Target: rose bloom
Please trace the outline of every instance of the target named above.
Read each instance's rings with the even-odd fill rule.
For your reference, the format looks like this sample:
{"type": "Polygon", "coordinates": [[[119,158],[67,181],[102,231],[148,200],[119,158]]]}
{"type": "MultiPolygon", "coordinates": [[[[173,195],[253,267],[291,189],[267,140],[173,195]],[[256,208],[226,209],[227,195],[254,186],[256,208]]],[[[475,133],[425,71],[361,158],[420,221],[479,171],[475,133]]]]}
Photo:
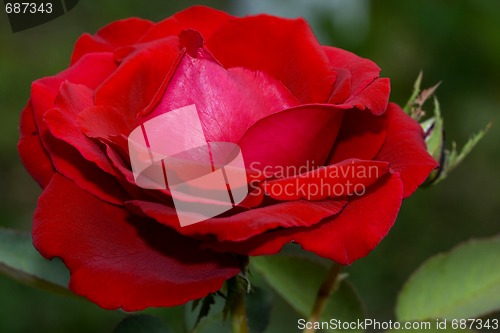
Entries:
{"type": "Polygon", "coordinates": [[[141,310],[147,307],[178,305],[219,290],[225,280],[238,274],[250,256],[276,254],[286,243],[295,242],[305,249],[342,264],[348,264],[368,254],[388,232],[395,220],[403,199],[412,194],[436,166],[436,162],[428,155],[420,126],[389,100],[390,84],[388,79],[379,77],[380,68],[373,62],[341,49],[320,45],[306,22],[263,15],[239,18],[205,7],[192,7],[158,23],[137,18],[115,21],[93,35],[83,34],[76,43],[69,68],[54,76],[33,82],[29,101],[21,116],[19,151],[26,169],[42,188],[33,221],[33,245],[46,258],[60,257],[71,272],[70,289],[107,309],[141,310]],[[265,176],[252,183],[251,193],[244,202],[226,213],[193,225],[180,227],[170,191],[143,189],[135,184],[126,138],[137,127],[160,114],[192,104],[196,105],[205,136],[209,142],[238,143],[247,166],[259,166],[265,176]],[[364,194],[304,196],[264,195],[262,190],[293,183],[299,175],[282,178],[273,177],[269,170],[290,167],[300,168],[308,164],[330,168],[352,166],[376,168],[377,172],[357,180],[348,175],[330,180],[302,177],[301,182],[321,181],[331,186],[358,181],[367,189],[364,194]]]}

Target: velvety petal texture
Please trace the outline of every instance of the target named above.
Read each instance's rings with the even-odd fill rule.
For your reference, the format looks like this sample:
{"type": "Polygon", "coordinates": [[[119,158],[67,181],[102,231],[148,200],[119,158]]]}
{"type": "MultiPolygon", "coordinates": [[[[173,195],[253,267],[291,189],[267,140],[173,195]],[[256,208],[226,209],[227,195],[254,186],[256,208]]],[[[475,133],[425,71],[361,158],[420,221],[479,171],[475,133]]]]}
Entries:
{"type": "Polygon", "coordinates": [[[237,274],[240,269],[237,261],[231,255],[219,254],[200,249],[200,243],[182,236],[167,228],[157,224],[153,220],[142,219],[132,215],[126,210],[106,203],[78,188],[75,184],[61,176],[56,175],[41,196],[39,200],[33,223],[33,238],[35,247],[47,258],[60,257],[71,271],[70,287],[78,294],[86,297],[107,309],[122,308],[126,311],[136,311],[152,306],[170,306],[182,304],[190,300],[206,296],[208,293],[217,291],[225,280],[237,274]]]}
{"type": "Polygon", "coordinates": [[[319,255],[333,260],[341,264],[347,265],[369,253],[386,235],[394,223],[400,208],[403,195],[403,188],[399,175],[395,174],[388,177],[377,186],[373,187],[366,195],[351,201],[339,215],[327,219],[309,228],[293,228],[271,231],[252,238],[243,242],[214,242],[205,246],[220,252],[234,252],[247,255],[268,255],[278,253],[285,244],[291,242],[300,244],[303,248],[319,255]]]}
{"type": "Polygon", "coordinates": [[[87,33],[81,36],[76,43],[71,60],[71,64],[75,63],[83,56],[89,53],[108,52],[112,52],[119,47],[131,45],[135,43],[148,31],[154,26],[154,23],[150,21],[138,18],[131,18],[114,22],[99,30],[94,36],[87,33]]]}
{"type": "Polygon", "coordinates": [[[215,32],[207,41],[207,45],[214,55],[226,68],[235,67],[243,67],[253,70],[263,71],[281,81],[302,103],[320,102],[326,102],[335,82],[335,74],[330,65],[327,56],[316,39],[309,26],[303,19],[288,20],[267,15],[260,15],[252,17],[230,19],[215,32]]]}
{"type": "Polygon", "coordinates": [[[47,186],[55,172],[53,165],[48,154],[43,147],[39,134],[39,130],[34,118],[34,111],[30,100],[28,104],[22,112],[20,122],[20,130],[21,134],[18,144],[18,150],[23,164],[36,182],[43,188],[47,186]]]}
{"type": "Polygon", "coordinates": [[[227,70],[219,65],[214,59],[197,59],[186,53],[180,62],[156,108],[139,122],[144,122],[167,112],[189,105],[196,105],[206,139],[215,142],[239,142],[250,127],[260,120],[274,114],[299,104],[298,100],[278,81],[264,72],[254,71],[239,67],[227,70]]]}
{"type": "Polygon", "coordinates": [[[374,115],[366,110],[361,111],[353,109],[345,113],[342,122],[338,136],[330,156],[328,164],[333,164],[338,163],[350,158],[354,158],[364,160],[372,160],[380,150],[386,139],[386,122],[384,117],[374,115]]]}
{"type": "Polygon", "coordinates": [[[194,6],[157,23],[135,17],[111,23],[94,34],[83,34],[76,43],[69,67],[61,73],[34,81],[28,103],[21,114],[18,150],[25,168],[43,189],[33,219],[33,239],[36,249],[46,258],[60,257],[71,272],[70,289],[104,308],[134,311],[150,307],[175,306],[220,290],[226,280],[240,273],[248,261],[247,256],[276,254],[288,242],[345,265],[367,255],[386,236],[396,219],[402,200],[412,194],[438,164],[428,155],[420,125],[389,101],[390,79],[380,77],[380,68],[370,60],[338,48],[320,45],[306,21],[261,15],[239,18],[208,7],[194,6]],[[148,131],[163,145],[179,146],[194,142],[204,144],[186,153],[191,157],[204,156],[204,174],[193,177],[190,171],[200,171],[200,159],[177,169],[183,180],[197,183],[179,198],[179,183],[167,176],[168,158],[153,149],[159,142],[149,142],[148,131]],[[200,207],[217,213],[193,224],[183,225],[179,205],[200,207]],[[137,181],[137,157],[156,178],[158,174],[164,184],[155,190],[137,181]],[[192,127],[174,122],[185,112],[198,117],[192,127]],[[202,177],[216,175],[223,181],[201,183],[202,177]],[[225,194],[229,201],[203,196],[207,193],[225,194]],[[155,119],[170,119],[168,124],[150,128],[155,119]],[[218,155],[224,146],[237,147],[224,157],[218,155]],[[245,174],[235,186],[234,176],[245,174]]]}
{"type": "Polygon", "coordinates": [[[333,90],[330,97],[330,102],[343,105],[345,107],[356,107],[360,109],[366,108],[375,114],[379,115],[383,113],[387,106],[389,98],[390,86],[389,80],[384,78],[379,78],[380,69],[375,63],[368,59],[362,58],[348,51],[333,47],[325,46],[323,49],[327,56],[330,63],[337,72],[337,79],[333,90]]]}
{"type": "Polygon", "coordinates": [[[339,213],[347,203],[347,200],[335,200],[313,202],[299,201],[284,203],[253,209],[228,217],[218,217],[185,227],[180,227],[176,214],[174,209],[162,205],[149,202],[133,201],[128,203],[138,211],[154,219],[159,222],[168,226],[187,236],[206,238],[206,236],[214,235],[220,241],[242,241],[271,229],[313,225],[325,218],[333,216],[339,213]]]}
{"type": "Polygon", "coordinates": [[[204,39],[209,38],[221,28],[228,20],[233,18],[230,15],[222,11],[202,6],[193,6],[182,11],[156,24],[148,33],[144,35],[141,41],[145,42],[157,40],[167,36],[177,35],[181,33],[183,30],[190,29],[200,32],[204,39]]]}
{"type": "Polygon", "coordinates": [[[385,119],[387,126],[387,134],[384,144],[375,159],[388,162],[393,170],[401,174],[401,179],[404,185],[404,198],[410,196],[426,179],[430,172],[439,165],[427,152],[422,129],[420,125],[406,114],[403,111],[398,105],[391,103],[385,115],[385,119]]]}

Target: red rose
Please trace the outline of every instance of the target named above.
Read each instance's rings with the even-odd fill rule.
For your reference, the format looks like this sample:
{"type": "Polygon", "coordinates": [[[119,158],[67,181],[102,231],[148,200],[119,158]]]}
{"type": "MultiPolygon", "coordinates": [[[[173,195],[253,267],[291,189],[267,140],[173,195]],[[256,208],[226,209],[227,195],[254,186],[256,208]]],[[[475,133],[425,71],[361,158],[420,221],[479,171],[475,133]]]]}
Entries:
{"type": "Polygon", "coordinates": [[[55,76],[34,81],[30,101],[22,113],[19,151],[25,167],[43,189],[34,217],[33,232],[34,245],[45,258],[60,257],[71,271],[70,289],[107,309],[139,310],[152,306],[171,306],[204,296],[219,289],[224,281],[240,272],[241,257],[277,253],[285,243],[295,241],[305,249],[346,265],[365,255],[379,243],[393,225],[403,199],[413,193],[437,164],[427,153],[420,126],[394,104],[388,104],[390,87],[388,79],[379,78],[379,67],[372,62],[340,49],[320,45],[303,19],[290,20],[264,15],[242,18],[204,7],[192,7],[156,24],[136,18],[114,22],[93,35],[85,34],[77,41],[69,68],[55,76]],[[240,145],[246,164],[261,173],[244,203],[223,215],[185,227],[180,227],[169,191],[143,189],[136,185],[130,163],[126,137],[138,126],[157,115],[195,103],[208,142],[231,142],[240,145]],[[354,176],[345,174],[333,182],[320,175],[309,178],[298,175],[275,175],[280,167],[300,168],[308,163],[338,171],[353,166],[375,167],[376,175],[362,178],[367,192],[341,195],[280,195],[272,192],[275,187],[290,184],[295,190],[312,182],[326,181],[326,186],[346,185],[354,176]]]}

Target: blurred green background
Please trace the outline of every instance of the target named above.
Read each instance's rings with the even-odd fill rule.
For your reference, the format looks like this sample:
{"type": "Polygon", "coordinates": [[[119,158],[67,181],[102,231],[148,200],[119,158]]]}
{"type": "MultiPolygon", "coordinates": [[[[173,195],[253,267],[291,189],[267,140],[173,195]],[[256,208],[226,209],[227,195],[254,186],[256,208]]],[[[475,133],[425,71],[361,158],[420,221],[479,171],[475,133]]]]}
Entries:
{"type": "MultiPolygon", "coordinates": [[[[436,187],[420,190],[404,204],[395,227],[381,245],[367,257],[360,260],[346,270],[366,304],[368,317],[380,320],[394,318],[393,309],[397,292],[410,274],[429,256],[449,249],[464,240],[500,234],[500,134],[499,127],[500,94],[500,2],[495,0],[434,1],[358,0],[292,1],[288,0],[188,1],[80,0],[79,4],[66,15],[41,26],[14,34],[10,30],[6,14],[0,13],[0,189],[0,226],[29,230],[33,211],[40,191],[20,164],[16,149],[19,113],[29,97],[30,83],[40,77],[56,74],[67,66],[74,42],[83,32],[92,32],[116,19],[137,16],[157,21],[193,4],[202,3],[240,15],[262,11],[294,17],[305,15],[323,43],[341,47],[373,60],[383,69],[382,75],[392,79],[392,101],[404,104],[411,93],[412,85],[419,71],[424,70],[424,87],[443,81],[438,93],[443,111],[448,139],[456,139],[460,146],[473,133],[493,120],[493,128],[466,161],[447,180],[436,187]]],[[[123,315],[119,312],[107,312],[86,301],[32,289],[0,275],[0,332],[109,332],[123,315]]],[[[288,328],[282,332],[291,332],[295,322],[288,328]]],[[[174,317],[180,313],[170,311],[174,317]]]]}

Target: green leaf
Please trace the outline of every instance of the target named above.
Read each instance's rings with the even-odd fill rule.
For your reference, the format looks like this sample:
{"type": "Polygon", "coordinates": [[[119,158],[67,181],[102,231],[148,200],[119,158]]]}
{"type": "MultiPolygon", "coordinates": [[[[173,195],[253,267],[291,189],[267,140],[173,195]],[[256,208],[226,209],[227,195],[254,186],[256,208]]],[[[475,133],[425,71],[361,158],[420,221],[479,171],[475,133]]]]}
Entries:
{"type": "Polygon", "coordinates": [[[425,140],[428,152],[440,165],[438,169],[432,171],[427,180],[425,185],[431,184],[438,180],[443,175],[445,156],[445,151],[444,147],[445,143],[444,128],[444,124],[439,103],[437,97],[434,97],[434,116],[421,123],[421,126],[425,134],[425,140]]]}
{"type": "Polygon", "coordinates": [[[15,279],[33,286],[60,292],[69,292],[67,288],[69,281],[69,272],[61,260],[56,259],[49,261],[43,258],[33,247],[31,237],[29,234],[13,230],[0,228],[0,272],[1,272],[15,279]]]}
{"type": "Polygon", "coordinates": [[[420,121],[421,118],[425,116],[426,112],[423,108],[424,105],[435,93],[440,84],[439,83],[427,89],[421,90],[421,85],[424,73],[420,72],[414,85],[412,95],[403,109],[406,113],[416,121],[420,121]]]}
{"type": "Polygon", "coordinates": [[[428,120],[431,120],[431,125],[426,129],[427,124],[428,126],[428,121],[421,124],[423,128],[427,135],[426,138],[426,143],[428,151],[436,161],[440,161],[443,153],[444,139],[443,123],[443,119],[441,113],[440,105],[437,98],[435,96],[434,101],[434,116],[428,120]]]}
{"type": "Polygon", "coordinates": [[[171,332],[163,321],[157,317],[149,315],[143,314],[138,315],[133,315],[125,317],[115,328],[112,333],[167,333],[171,332]]]}
{"type": "Polygon", "coordinates": [[[412,94],[403,109],[407,114],[411,116],[413,107],[417,98],[420,93],[421,89],[421,84],[423,77],[423,72],[421,71],[418,76],[414,84],[412,94]]]}
{"type": "Polygon", "coordinates": [[[231,333],[231,326],[229,322],[224,321],[223,311],[225,304],[225,299],[219,295],[214,295],[214,303],[211,304],[210,309],[206,316],[203,317],[197,322],[198,316],[197,311],[193,311],[192,301],[184,306],[184,318],[186,325],[186,331],[192,333],[231,333]]]}
{"type": "MultiPolygon", "coordinates": [[[[321,262],[305,256],[285,254],[280,254],[272,256],[251,257],[251,268],[261,273],[270,286],[284,299],[301,315],[306,319],[312,310],[318,290],[327,275],[328,267],[321,262]]],[[[322,320],[336,319],[349,322],[364,318],[364,313],[362,305],[356,293],[349,283],[343,280],[336,291],[331,295],[329,300],[323,313],[322,320]]],[[[363,332],[360,330],[343,331],[333,330],[327,330],[330,332],[363,332]]]]}
{"type": "Polygon", "coordinates": [[[491,127],[491,123],[486,126],[486,128],[473,135],[469,141],[465,144],[459,154],[457,150],[457,146],[455,142],[452,143],[452,147],[451,151],[446,149],[445,153],[444,164],[442,167],[442,171],[441,174],[434,184],[436,184],[444,179],[461,163],[462,163],[466,156],[469,155],[474,148],[484,137],[491,127]]]}
{"type": "MultiPolygon", "coordinates": [[[[201,300],[201,307],[196,321],[195,326],[199,323],[201,319],[205,317],[209,314],[211,306],[216,303],[215,302],[215,295],[213,294],[209,294],[209,295],[201,300]]],[[[193,303],[192,310],[194,311],[197,306],[200,302],[200,300],[194,300],[193,303]]]]}
{"type": "MultiPolygon", "coordinates": [[[[214,333],[229,332],[231,328],[230,322],[224,319],[224,310],[227,305],[227,298],[225,299],[219,294],[212,294],[213,297],[209,300],[210,307],[209,311],[203,311],[203,316],[198,316],[198,320],[194,321],[194,314],[192,310],[190,312],[188,305],[185,310],[185,316],[188,326],[188,331],[196,333],[214,333]]],[[[245,301],[247,313],[248,323],[250,329],[250,333],[263,333],[269,324],[272,307],[272,294],[262,288],[254,286],[250,292],[246,294],[246,287],[241,290],[245,293],[245,301]]],[[[246,283],[243,278],[239,281],[246,283]]],[[[240,288],[245,286],[241,284],[240,288]]]]}
{"type": "Polygon", "coordinates": [[[452,141],[452,150],[445,149],[444,121],[441,115],[441,111],[439,103],[435,93],[440,84],[439,83],[427,89],[422,90],[421,85],[423,76],[421,71],[414,85],[412,94],[403,110],[416,121],[420,121],[427,114],[424,109],[424,105],[430,98],[434,96],[434,115],[420,123],[423,129],[428,152],[440,165],[438,169],[433,171],[429,176],[425,185],[433,184],[437,184],[446,178],[465,158],[481,140],[492,125],[489,123],[485,129],[480,131],[471,138],[464,146],[460,153],[457,150],[456,143],[452,141]]]}
{"type": "Polygon", "coordinates": [[[251,292],[246,295],[245,300],[247,310],[248,322],[251,333],[263,333],[266,329],[270,322],[270,318],[271,314],[273,298],[271,293],[266,291],[262,288],[257,287],[253,287],[251,292]]]}
{"type": "Polygon", "coordinates": [[[482,316],[500,309],[500,238],[470,241],[447,253],[438,255],[425,262],[413,275],[407,282],[399,295],[396,308],[396,315],[399,321],[418,321],[436,318],[450,319],[475,318],[482,316]]]}

